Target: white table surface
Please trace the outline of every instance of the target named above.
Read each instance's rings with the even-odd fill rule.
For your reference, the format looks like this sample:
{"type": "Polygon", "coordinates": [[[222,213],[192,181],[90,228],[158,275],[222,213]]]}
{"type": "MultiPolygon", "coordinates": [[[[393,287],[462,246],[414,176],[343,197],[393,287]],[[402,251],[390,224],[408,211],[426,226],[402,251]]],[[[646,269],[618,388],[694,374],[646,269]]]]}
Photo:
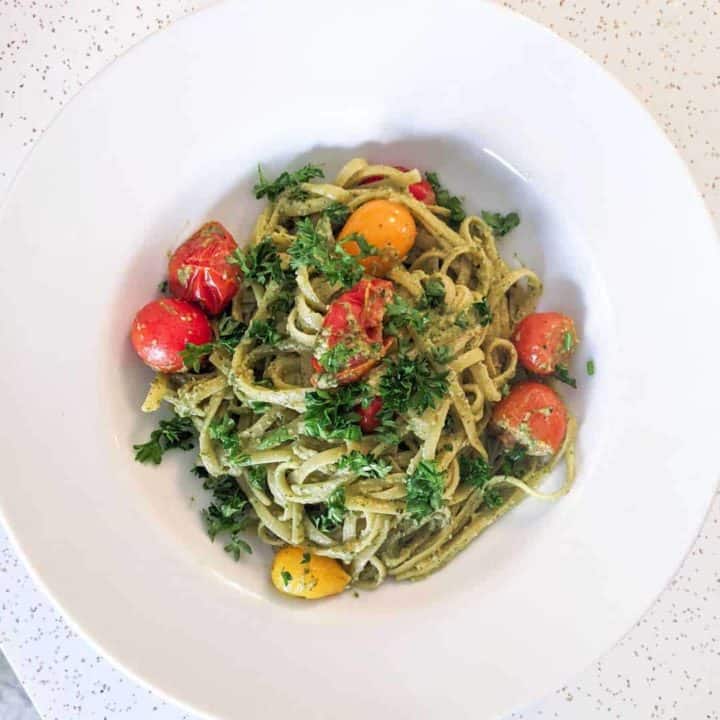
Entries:
{"type": "MultiPolygon", "coordinates": [[[[503,3],[553,28],[607,67],[648,107],[684,157],[716,220],[720,217],[720,6],[719,0],[511,0],[503,3]]],[[[720,720],[720,501],[716,498],[700,535],[676,578],[624,640],[595,664],[533,706],[513,714],[504,720],[613,718],[625,720],[720,720]]],[[[213,3],[175,0],[0,0],[0,197],[4,195],[20,163],[65,102],[102,67],[145,36],[170,25],[175,19],[213,3]]],[[[0,644],[43,720],[141,719],[178,720],[192,717],[164,702],[113,668],[67,626],[59,614],[35,586],[0,528],[0,644]]],[[[6,671],[0,674],[0,719],[19,720],[37,716],[24,710],[6,671]]],[[[713,448],[707,448],[708,462],[713,462],[713,448]]]]}

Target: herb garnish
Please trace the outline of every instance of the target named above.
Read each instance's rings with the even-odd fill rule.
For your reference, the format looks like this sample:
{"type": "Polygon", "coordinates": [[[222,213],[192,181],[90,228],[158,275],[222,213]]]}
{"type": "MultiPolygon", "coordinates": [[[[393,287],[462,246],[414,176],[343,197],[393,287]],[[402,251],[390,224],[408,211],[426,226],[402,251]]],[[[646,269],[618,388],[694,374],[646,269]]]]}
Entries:
{"type": "Polygon", "coordinates": [[[482,210],[481,215],[482,219],[490,226],[496,236],[502,237],[520,224],[520,218],[517,212],[512,212],[505,215],[498,213],[493,213],[482,210]]]}
{"type": "Polygon", "coordinates": [[[383,401],[383,412],[394,411],[402,413],[412,410],[422,413],[429,408],[436,406],[437,400],[445,396],[448,390],[447,371],[435,372],[427,357],[419,356],[413,359],[401,351],[396,357],[385,362],[386,370],[379,383],[380,395],[383,401]]]}
{"type": "Polygon", "coordinates": [[[247,337],[259,340],[262,344],[266,344],[271,346],[275,345],[283,338],[276,328],[267,321],[261,320],[253,320],[250,324],[247,333],[247,337]]]}
{"type": "Polygon", "coordinates": [[[270,237],[265,237],[258,243],[244,251],[238,248],[228,258],[228,262],[239,265],[244,275],[245,279],[257,282],[262,285],[267,285],[271,279],[281,284],[286,280],[286,274],[283,270],[277,248],[275,244],[270,237]]]}
{"type": "Polygon", "coordinates": [[[441,507],[444,488],[444,474],[433,460],[421,460],[414,472],[406,477],[406,509],[408,514],[416,520],[420,520],[441,507]]]}
{"type": "Polygon", "coordinates": [[[242,553],[252,553],[252,549],[248,543],[239,536],[246,529],[251,520],[250,514],[251,508],[245,495],[235,479],[230,476],[224,475],[216,478],[211,476],[207,476],[202,486],[212,493],[213,500],[209,506],[202,511],[202,515],[208,535],[213,542],[218,535],[228,534],[229,538],[223,549],[237,561],[242,553]]]}
{"type": "Polygon", "coordinates": [[[361,477],[374,478],[383,478],[389,473],[392,467],[388,461],[381,458],[377,458],[369,454],[365,454],[356,450],[352,450],[349,454],[342,456],[338,461],[336,465],[338,471],[348,471],[361,477]]]}
{"type": "Polygon", "coordinates": [[[484,327],[489,325],[492,322],[493,316],[486,296],[481,301],[475,302],[473,306],[477,314],[480,325],[484,327]]]}
{"type": "Polygon", "coordinates": [[[594,360],[591,359],[587,361],[586,366],[586,371],[588,375],[589,376],[590,376],[594,375],[595,371],[595,365],[594,360]]]}
{"type": "Polygon", "coordinates": [[[385,333],[392,335],[398,335],[403,327],[413,327],[416,331],[421,332],[426,328],[429,322],[429,317],[408,303],[404,298],[399,295],[395,294],[390,302],[385,306],[385,333]]]}
{"type": "Polygon", "coordinates": [[[311,436],[327,440],[358,440],[363,436],[359,424],[360,417],[355,409],[367,393],[367,385],[355,383],[348,385],[344,385],[331,390],[317,390],[309,392],[305,395],[306,407],[304,419],[305,433],[311,436]]]}
{"type": "Polygon", "coordinates": [[[324,177],[324,173],[320,167],[308,164],[294,172],[283,171],[274,181],[269,181],[263,174],[261,167],[258,164],[258,182],[254,185],[253,190],[256,198],[259,199],[266,196],[273,202],[284,190],[292,187],[296,187],[302,183],[307,182],[315,178],[320,178],[324,177]]]}
{"type": "Polygon", "coordinates": [[[452,196],[446,188],[441,183],[436,172],[427,172],[426,177],[432,188],[435,193],[437,204],[449,210],[448,224],[457,229],[461,222],[465,219],[466,215],[463,205],[463,201],[458,197],[452,196]]]}
{"type": "Polygon", "coordinates": [[[556,379],[572,387],[573,388],[577,388],[577,384],[576,379],[569,375],[568,369],[565,365],[559,364],[555,366],[555,370],[553,374],[556,379]]]}
{"type": "Polygon", "coordinates": [[[246,463],[249,459],[242,449],[236,428],[236,422],[230,415],[226,415],[221,419],[215,419],[210,425],[208,431],[210,438],[218,442],[224,451],[227,462],[231,465],[237,466],[246,463]]]}
{"type": "Polygon", "coordinates": [[[345,491],[344,487],[340,486],[333,491],[328,498],[324,510],[311,515],[311,519],[318,529],[324,532],[331,532],[339,527],[342,523],[345,517],[347,510],[345,503],[345,491]]]}
{"type": "Polygon", "coordinates": [[[160,464],[164,453],[171,449],[178,448],[184,450],[189,450],[193,448],[193,441],[195,434],[195,428],[190,418],[175,415],[172,419],[160,421],[157,429],[152,431],[149,439],[146,443],[133,445],[135,451],[135,460],[144,463],[160,464]]]}
{"type": "Polygon", "coordinates": [[[322,354],[319,360],[320,364],[327,373],[336,374],[346,366],[349,360],[356,352],[352,347],[339,343],[322,354]]]}
{"type": "Polygon", "coordinates": [[[291,267],[296,269],[305,266],[317,270],[331,284],[339,284],[345,287],[353,286],[363,277],[364,269],[358,260],[376,252],[361,235],[354,234],[344,239],[344,243],[351,240],[357,243],[360,250],[360,256],[352,256],[338,243],[331,249],[328,238],[318,231],[309,218],[302,218],[296,224],[296,237],[289,249],[291,267]]]}

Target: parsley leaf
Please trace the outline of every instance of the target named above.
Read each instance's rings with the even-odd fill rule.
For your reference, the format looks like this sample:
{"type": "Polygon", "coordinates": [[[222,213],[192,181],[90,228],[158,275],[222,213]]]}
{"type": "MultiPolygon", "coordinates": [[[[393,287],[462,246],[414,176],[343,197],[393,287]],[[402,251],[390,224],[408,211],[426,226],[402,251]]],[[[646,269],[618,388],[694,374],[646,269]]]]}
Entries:
{"type": "Polygon", "coordinates": [[[283,338],[276,328],[267,321],[261,320],[253,320],[250,325],[247,332],[247,337],[259,340],[262,344],[266,344],[271,346],[275,345],[283,338]]]}
{"type": "Polygon", "coordinates": [[[473,306],[477,314],[480,325],[484,327],[489,325],[492,322],[493,316],[486,296],[480,301],[474,303],[473,306]]]}
{"type": "Polygon", "coordinates": [[[306,405],[305,418],[305,433],[312,437],[328,440],[358,440],[363,436],[359,424],[360,417],[355,409],[368,391],[365,385],[357,384],[343,385],[332,390],[317,390],[307,393],[305,397],[306,405]]]}
{"type": "Polygon", "coordinates": [[[333,491],[328,498],[325,508],[319,512],[311,513],[310,516],[313,523],[323,532],[331,532],[338,528],[343,522],[347,511],[345,503],[345,491],[344,487],[340,486],[333,491]]]}
{"type": "Polygon", "coordinates": [[[404,298],[399,295],[395,294],[390,302],[385,306],[385,330],[387,334],[394,335],[398,335],[401,329],[404,327],[412,326],[416,331],[421,332],[426,328],[429,322],[429,317],[408,303],[404,298]]]}
{"type": "Polygon", "coordinates": [[[467,312],[463,311],[458,313],[455,319],[454,324],[462,329],[467,329],[470,325],[471,322],[467,312]]]}
{"type": "Polygon", "coordinates": [[[161,420],[157,429],[152,431],[149,439],[146,443],[133,445],[135,452],[135,460],[144,463],[160,464],[164,453],[170,449],[177,448],[184,450],[189,450],[193,448],[193,439],[195,435],[195,428],[190,418],[177,416],[167,420],[161,420]]]}
{"type": "Polygon", "coordinates": [[[308,164],[294,172],[283,171],[274,181],[269,181],[263,175],[261,167],[258,164],[258,182],[254,185],[253,190],[256,198],[260,199],[266,195],[272,202],[285,190],[291,187],[295,187],[302,183],[310,181],[311,179],[324,177],[324,173],[319,167],[308,164]]]}
{"type": "Polygon", "coordinates": [[[441,280],[435,278],[431,278],[423,283],[424,293],[418,305],[419,309],[436,309],[442,307],[445,301],[445,287],[441,280]]]}
{"type": "Polygon", "coordinates": [[[238,248],[228,257],[228,263],[239,265],[246,279],[255,281],[262,285],[267,285],[271,279],[283,284],[286,275],[282,268],[277,248],[270,237],[265,237],[258,243],[244,251],[238,248]]]}
{"type": "Polygon", "coordinates": [[[257,465],[247,467],[247,475],[249,484],[254,488],[265,493],[267,490],[267,470],[265,465],[257,465]]]}
{"type": "Polygon", "coordinates": [[[322,354],[319,360],[320,364],[326,372],[336,374],[346,366],[349,360],[356,351],[352,347],[339,343],[332,348],[322,354]]]}
{"type": "Polygon", "coordinates": [[[568,385],[573,388],[577,388],[577,384],[576,379],[570,376],[567,367],[561,364],[557,364],[555,368],[553,375],[556,379],[568,385]]]}
{"type": "Polygon", "coordinates": [[[441,183],[436,172],[427,172],[426,177],[432,188],[435,193],[436,199],[436,203],[440,206],[444,207],[450,211],[448,222],[451,226],[457,228],[467,215],[463,206],[463,201],[458,197],[452,196],[449,192],[441,183]]]}
{"type": "Polygon", "coordinates": [[[167,294],[168,292],[169,287],[168,280],[163,280],[158,284],[157,288],[159,292],[163,294],[167,294]]]}
{"type": "Polygon", "coordinates": [[[281,576],[283,583],[283,584],[286,588],[291,581],[292,579],[292,574],[288,571],[284,569],[281,572],[281,576]]]}
{"type": "Polygon", "coordinates": [[[248,461],[248,456],[242,450],[239,438],[236,429],[236,421],[230,415],[226,415],[221,419],[215,419],[210,425],[208,431],[210,438],[218,442],[224,451],[227,462],[231,465],[241,465],[248,461]]]}
{"type": "Polygon", "coordinates": [[[452,359],[453,355],[452,349],[447,346],[438,346],[432,348],[433,359],[437,362],[441,364],[446,364],[452,359]]]}
{"type": "MultiPolygon", "coordinates": [[[[363,245],[370,247],[364,239],[358,243],[361,250],[361,256],[352,256],[344,250],[340,244],[336,243],[334,249],[330,248],[328,238],[318,232],[309,218],[302,218],[296,224],[296,236],[289,249],[291,267],[296,269],[305,266],[315,269],[324,276],[330,284],[340,284],[345,287],[353,286],[362,278],[364,270],[357,257],[363,257],[363,245]]],[[[361,236],[352,236],[356,243],[361,236]]]]}
{"type": "Polygon", "coordinates": [[[257,447],[260,450],[269,449],[274,448],[294,438],[293,435],[287,427],[281,427],[267,434],[258,442],[257,447]]]}
{"type": "Polygon", "coordinates": [[[412,410],[423,412],[429,408],[436,406],[436,401],[446,395],[448,390],[447,378],[448,372],[435,372],[427,357],[419,356],[413,359],[402,353],[395,358],[386,362],[386,370],[380,381],[379,386],[380,395],[383,401],[383,411],[396,411],[402,413],[412,410]]]}
{"type": "Polygon", "coordinates": [[[569,352],[572,348],[574,344],[573,334],[569,331],[565,331],[562,336],[562,348],[564,352],[569,352]]]}
{"type": "Polygon", "coordinates": [[[500,470],[503,475],[517,477],[521,477],[524,473],[524,468],[527,458],[527,451],[525,447],[520,444],[516,444],[511,448],[505,451],[501,457],[502,464],[500,470]]]}
{"type": "Polygon", "coordinates": [[[202,515],[207,533],[213,542],[218,535],[230,535],[223,549],[238,560],[242,553],[251,553],[252,549],[248,543],[239,536],[246,529],[250,521],[251,507],[245,495],[235,479],[227,474],[219,477],[207,476],[202,486],[212,493],[212,502],[202,511],[202,515]]]}
{"type": "Polygon", "coordinates": [[[392,467],[388,461],[356,450],[352,450],[349,454],[341,457],[338,461],[336,465],[338,471],[348,471],[361,477],[374,478],[383,478],[389,473],[392,467]]]}
{"type": "Polygon", "coordinates": [[[201,371],[201,366],[203,361],[213,350],[215,345],[214,342],[210,342],[198,345],[191,343],[186,343],[185,348],[180,353],[186,368],[197,373],[201,371]]]}
{"type": "Polygon", "coordinates": [[[247,329],[246,325],[239,321],[235,320],[229,312],[222,315],[218,318],[217,326],[218,338],[215,344],[226,349],[231,352],[235,349],[244,335],[247,329]]]}
{"type": "Polygon", "coordinates": [[[588,376],[593,376],[595,373],[595,365],[594,360],[591,359],[587,361],[586,366],[586,371],[588,376]]]}
{"type": "Polygon", "coordinates": [[[481,489],[491,477],[491,471],[489,465],[481,456],[471,459],[466,456],[460,456],[459,460],[460,474],[461,481],[481,489]]]}
{"type": "Polygon", "coordinates": [[[333,201],[322,213],[330,220],[332,227],[338,227],[344,224],[350,213],[349,207],[337,201],[333,201]]]}
{"type": "Polygon", "coordinates": [[[272,406],[268,403],[260,401],[248,401],[246,404],[254,413],[258,414],[262,414],[272,406]]]}
{"type": "Polygon", "coordinates": [[[440,508],[442,504],[442,496],[444,489],[444,474],[433,460],[421,460],[414,472],[406,477],[406,509],[408,514],[416,520],[420,520],[440,508]]]}
{"type": "Polygon", "coordinates": [[[502,237],[520,224],[520,218],[517,212],[513,212],[503,215],[500,213],[493,213],[485,211],[481,211],[481,217],[491,228],[496,236],[502,237]]]}

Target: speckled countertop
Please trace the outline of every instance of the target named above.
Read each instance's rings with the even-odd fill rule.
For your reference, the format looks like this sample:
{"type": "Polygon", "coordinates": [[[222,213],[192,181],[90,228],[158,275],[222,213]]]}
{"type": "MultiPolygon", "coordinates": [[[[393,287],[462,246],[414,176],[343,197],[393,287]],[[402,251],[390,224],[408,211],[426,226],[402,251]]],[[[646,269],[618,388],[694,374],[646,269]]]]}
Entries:
{"type": "MultiPolygon", "coordinates": [[[[720,2],[713,0],[512,0],[504,4],[540,21],[579,46],[619,78],[650,110],[686,159],[715,219],[720,217],[720,2]]],[[[592,666],[534,706],[512,714],[512,720],[611,718],[626,720],[720,720],[720,503],[717,496],[694,548],[670,586],[622,642],[592,666]]],[[[134,43],[185,15],[212,3],[186,0],[0,0],[0,197],[4,193],[23,158],[63,104],[102,67],[134,43]]],[[[43,720],[146,718],[177,720],[190,717],[151,694],[115,670],[71,630],[35,586],[0,529],[0,644],[43,720]]],[[[36,718],[0,656],[0,720],[28,720],[36,718]]]]}

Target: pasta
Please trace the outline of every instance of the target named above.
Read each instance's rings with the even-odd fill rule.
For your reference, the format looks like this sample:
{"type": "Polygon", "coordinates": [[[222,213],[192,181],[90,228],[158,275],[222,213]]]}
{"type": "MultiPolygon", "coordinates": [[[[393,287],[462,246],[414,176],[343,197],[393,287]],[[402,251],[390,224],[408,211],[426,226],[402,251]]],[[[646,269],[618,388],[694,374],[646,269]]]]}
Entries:
{"type": "Polygon", "coordinates": [[[470,215],[457,222],[452,204],[433,192],[428,203],[409,190],[424,181],[421,173],[351,159],[332,182],[297,181],[280,190],[257,218],[248,249],[240,254],[244,277],[224,318],[212,322],[215,341],[197,370],[158,374],[142,409],[153,410],[166,401],[179,417],[188,419],[197,435],[202,474],[235,481],[247,498],[247,526],[255,526],[259,540],[279,547],[296,545],[309,554],[338,560],[354,587],[375,588],[389,577],[416,581],[438,570],[526,496],[553,501],[569,491],[573,483],[576,424],[570,413],[559,447],[543,453],[530,443],[510,443],[493,418],[494,409],[528,373],[519,363],[514,334],[522,320],[534,313],[543,285],[532,269],[508,266],[498,251],[494,230],[483,217],[470,215]],[[411,248],[405,253],[342,229],[348,213],[391,206],[401,219],[409,215],[416,230],[411,248]],[[539,490],[544,477],[562,460],[565,465],[565,483],[552,493],[539,490]],[[222,343],[219,323],[247,329],[236,343],[222,343]],[[344,333],[356,330],[355,343],[333,340],[338,328],[328,320],[339,312],[344,333]],[[363,266],[381,270],[384,280],[361,275],[363,266]],[[364,327],[373,302],[379,326],[364,327]],[[363,305],[355,317],[348,309],[356,300],[363,305]],[[340,277],[346,272],[358,279],[354,286],[340,277]]]}

